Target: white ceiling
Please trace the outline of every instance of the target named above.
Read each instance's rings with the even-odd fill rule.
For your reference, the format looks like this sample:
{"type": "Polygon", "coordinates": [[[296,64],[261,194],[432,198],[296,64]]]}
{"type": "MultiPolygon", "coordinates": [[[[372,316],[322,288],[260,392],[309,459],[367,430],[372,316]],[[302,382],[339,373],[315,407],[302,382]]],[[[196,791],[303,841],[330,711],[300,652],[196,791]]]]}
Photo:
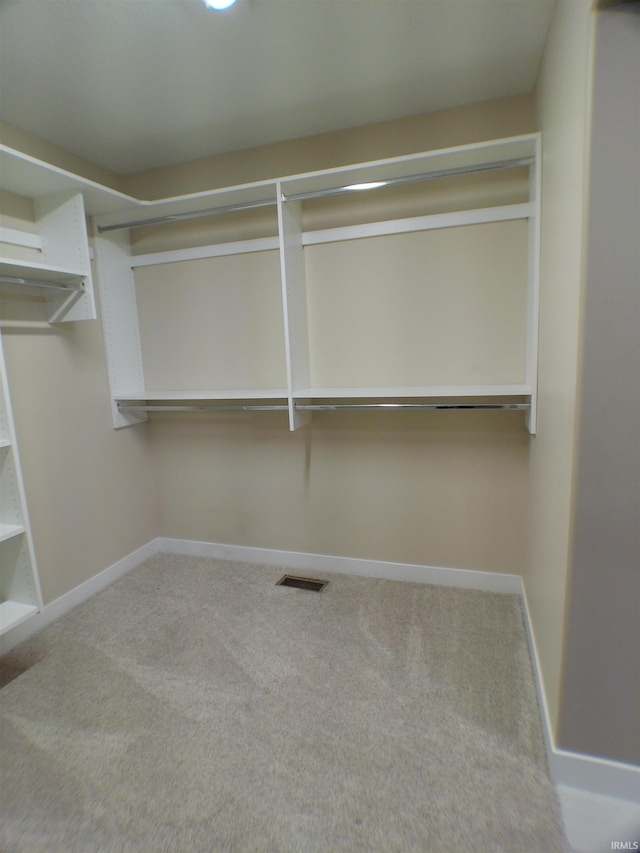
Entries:
{"type": "Polygon", "coordinates": [[[555,0],[241,0],[227,12],[208,11],[201,0],[0,0],[0,118],[115,172],[128,173],[253,146],[532,91],[555,0]]]}

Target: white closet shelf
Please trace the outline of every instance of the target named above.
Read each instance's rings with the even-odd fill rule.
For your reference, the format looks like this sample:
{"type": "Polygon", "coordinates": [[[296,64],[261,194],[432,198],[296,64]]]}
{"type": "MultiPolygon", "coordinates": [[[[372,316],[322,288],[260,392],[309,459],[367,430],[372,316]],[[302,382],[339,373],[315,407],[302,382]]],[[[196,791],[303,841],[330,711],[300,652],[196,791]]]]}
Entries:
{"type": "Polygon", "coordinates": [[[38,608],[36,605],[7,600],[0,603],[0,633],[14,627],[34,614],[38,612],[38,608]]]}
{"type": "Polygon", "coordinates": [[[0,523],[0,542],[13,538],[22,534],[26,531],[23,525],[0,523]]]}
{"type": "MultiPolygon", "coordinates": [[[[0,635],[38,612],[43,605],[22,476],[2,342],[2,334],[0,334],[0,490],[2,497],[0,504],[0,635]]],[[[79,292],[72,291],[65,300],[65,304],[81,295],[83,289],[79,292]]]]}
{"type": "Polygon", "coordinates": [[[70,194],[82,193],[84,199],[87,214],[92,215],[102,214],[138,204],[137,199],[94,181],[86,179],[5,145],[0,145],[0,163],[1,187],[9,192],[26,197],[35,198],[61,193],[70,194]]]}
{"type": "Polygon", "coordinates": [[[526,397],[531,395],[531,387],[526,384],[511,384],[508,385],[423,386],[361,387],[313,387],[296,391],[292,394],[295,400],[312,399],[381,398],[470,398],[481,397],[526,397]]]}
{"type": "MultiPolygon", "coordinates": [[[[278,193],[289,199],[316,193],[330,194],[350,191],[356,186],[380,182],[391,183],[400,180],[420,180],[447,174],[456,174],[517,165],[525,166],[536,154],[536,134],[488,142],[476,143],[414,155],[391,158],[351,166],[328,169],[156,200],[128,199],[129,203],[111,207],[116,212],[101,216],[98,226],[99,233],[154,224],[158,222],[228,212],[232,210],[276,204],[278,193]]],[[[97,213],[88,202],[88,212],[97,213]]],[[[114,197],[115,191],[107,190],[114,197]]]]}
{"type": "Polygon", "coordinates": [[[192,391],[177,390],[161,391],[140,391],[128,393],[122,393],[115,395],[114,400],[118,402],[146,402],[181,401],[236,400],[281,400],[286,402],[288,395],[287,389],[223,389],[192,391]]]}
{"type": "MultiPolygon", "coordinates": [[[[87,214],[107,216],[100,225],[107,226],[121,219],[131,222],[138,218],[159,217],[220,210],[228,206],[271,203],[275,204],[278,179],[268,180],[154,200],[145,200],[128,195],[108,186],[80,176],[0,143],[0,161],[1,187],[15,194],[36,198],[56,193],[83,194],[87,214]]],[[[493,164],[530,158],[535,154],[535,134],[487,142],[476,143],[414,155],[393,158],[361,164],[322,170],[280,178],[281,188],[287,195],[339,189],[355,184],[406,178],[417,175],[431,175],[450,170],[480,169],[493,164]]]]}
{"type": "MultiPolygon", "coordinates": [[[[471,209],[449,213],[400,218],[356,225],[302,232],[302,246],[318,245],[371,237],[392,235],[480,224],[509,221],[529,218],[535,210],[529,202],[478,209],[471,209]]],[[[267,237],[150,253],[130,256],[130,265],[132,269],[143,267],[232,255],[275,250],[279,247],[279,237],[267,237]]]]}
{"type": "MultiPolygon", "coordinates": [[[[253,408],[287,405],[291,430],[308,423],[317,404],[330,409],[332,400],[344,409],[349,403],[382,407],[402,399],[413,408],[435,408],[439,399],[451,407],[480,407],[491,398],[491,407],[527,408],[526,428],[535,433],[538,300],[537,296],[540,188],[540,134],[530,134],[292,175],[149,202],[140,200],[96,219],[96,260],[101,281],[102,316],[113,400],[114,427],[118,428],[140,423],[146,407],[212,409],[255,401],[253,408]],[[341,260],[330,253],[305,249],[319,244],[406,233],[506,222],[521,219],[525,225],[517,227],[519,243],[509,244],[508,263],[502,273],[516,276],[514,284],[527,289],[516,294],[526,315],[523,332],[524,382],[511,384],[348,387],[360,374],[337,371],[331,376],[346,381],[343,387],[318,387],[319,372],[313,377],[311,345],[324,317],[317,304],[319,292],[329,306],[332,299],[357,334],[358,317],[358,291],[348,292],[343,302],[330,291],[324,292],[310,273],[311,306],[307,306],[307,264],[313,276],[341,260]],[[254,322],[255,312],[263,311],[267,340],[284,344],[288,389],[220,388],[195,391],[144,390],[145,383],[134,269],[227,255],[245,255],[278,249],[280,264],[280,301],[285,329],[273,315],[275,294],[266,295],[256,287],[249,305],[227,307],[217,293],[206,296],[221,302],[214,319],[227,330],[227,324],[254,322]],[[332,226],[304,231],[303,200],[492,170],[503,170],[517,192],[499,197],[519,199],[518,203],[492,205],[498,197],[489,193],[486,207],[434,212],[407,216],[383,194],[377,196],[370,215],[385,214],[374,221],[351,222],[361,208],[356,203],[346,219],[336,204],[333,217],[328,203],[317,223],[332,226]],[[130,228],[276,203],[278,240],[273,236],[132,255],[130,228]],[[523,188],[526,173],[529,192],[525,203],[523,188]]],[[[239,281],[258,285],[262,274],[261,257],[242,268],[228,264],[239,281]]],[[[394,257],[395,245],[356,243],[349,256],[357,268],[367,270],[360,257],[371,247],[394,257]]],[[[410,259],[407,273],[410,287],[430,286],[428,263],[418,268],[410,259]]],[[[415,370],[398,368],[398,380],[416,377],[415,370]]],[[[386,299],[393,296],[392,274],[385,277],[386,299]]],[[[489,278],[493,261],[484,262],[482,284],[489,278]]],[[[437,252],[432,266],[436,271],[444,264],[437,252]]],[[[434,239],[432,244],[446,246],[454,239],[434,239]]],[[[233,376],[223,374],[218,381],[233,384],[233,376]]],[[[350,259],[338,268],[348,276],[350,259]]],[[[486,229],[488,241],[500,229],[486,229]]],[[[408,206],[406,212],[420,213],[420,207],[408,206]]],[[[476,230],[472,237],[479,240],[486,232],[476,230]]],[[[461,376],[473,373],[472,363],[461,376]]],[[[156,272],[156,279],[164,282],[163,273],[156,272]]],[[[462,270],[465,282],[473,276],[462,270]]],[[[472,232],[461,231],[461,241],[472,232]]],[[[229,236],[242,236],[240,229],[229,236]]],[[[423,357],[429,360],[428,346],[423,357]]]]}

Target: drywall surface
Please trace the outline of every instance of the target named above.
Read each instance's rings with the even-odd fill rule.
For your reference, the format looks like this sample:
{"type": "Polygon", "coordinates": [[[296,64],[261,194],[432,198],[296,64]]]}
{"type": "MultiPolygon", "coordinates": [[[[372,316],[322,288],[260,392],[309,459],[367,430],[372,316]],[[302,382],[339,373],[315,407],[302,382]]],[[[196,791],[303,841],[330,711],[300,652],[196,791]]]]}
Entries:
{"type": "Polygon", "coordinates": [[[325,554],[508,573],[522,573],[526,527],[528,437],[521,412],[386,412],[372,413],[315,413],[309,427],[289,433],[286,414],[164,415],[150,422],[163,536],[325,554]]]}
{"type": "Polygon", "coordinates": [[[551,725],[555,733],[559,699],[565,599],[570,542],[580,306],[583,271],[583,230],[587,147],[586,130],[589,96],[591,17],[589,3],[576,0],[560,0],[555,11],[544,57],[537,93],[543,144],[542,229],[538,397],[538,433],[531,444],[530,467],[530,533],[529,558],[524,581],[541,666],[551,725]]]}
{"type": "Polygon", "coordinates": [[[99,321],[86,321],[42,330],[4,330],[3,339],[28,504],[45,605],[84,582],[157,535],[154,489],[148,458],[148,437],[144,428],[114,432],[112,426],[102,337],[99,321]]]}
{"type": "Polygon", "coordinates": [[[111,172],[38,137],[5,122],[0,122],[0,141],[9,147],[85,178],[119,191],[119,177],[111,172]]]}
{"type": "Polygon", "coordinates": [[[597,14],[592,119],[586,300],[584,310],[583,355],[580,383],[578,466],[572,567],[570,577],[559,745],[566,749],[640,765],[640,648],[638,629],[640,620],[640,112],[640,10],[622,9],[597,14]]]}

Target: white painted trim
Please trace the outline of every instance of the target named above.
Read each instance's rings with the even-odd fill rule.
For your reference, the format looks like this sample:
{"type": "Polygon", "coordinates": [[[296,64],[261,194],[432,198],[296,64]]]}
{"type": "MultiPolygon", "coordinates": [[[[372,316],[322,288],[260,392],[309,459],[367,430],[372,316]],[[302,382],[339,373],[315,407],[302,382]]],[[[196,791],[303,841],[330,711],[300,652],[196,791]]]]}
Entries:
{"type": "Polygon", "coordinates": [[[5,654],[17,645],[33,636],[80,604],[107,587],[141,563],[158,553],[161,549],[159,545],[161,540],[154,539],[99,573],[48,604],[41,610],[0,637],[0,654],[5,654]]]}
{"type": "Polygon", "coordinates": [[[517,204],[459,211],[441,214],[434,214],[367,223],[326,229],[303,233],[302,237],[303,245],[314,245],[373,237],[451,228],[471,225],[495,223],[516,220],[527,219],[532,215],[534,208],[528,203],[517,204]]]}
{"type": "Polygon", "coordinates": [[[323,572],[349,574],[377,578],[417,582],[505,593],[520,594],[521,578],[516,575],[470,570],[436,567],[415,564],[395,563],[365,559],[269,549],[245,546],[167,538],[159,538],[159,551],[171,553],[247,562],[323,572]]]}
{"type": "Polygon", "coordinates": [[[617,798],[640,803],[640,767],[592,756],[562,750],[555,745],[555,738],[549,711],[540,661],[524,583],[518,578],[525,622],[540,709],[550,775],[556,785],[570,786],[602,796],[617,798]]]}

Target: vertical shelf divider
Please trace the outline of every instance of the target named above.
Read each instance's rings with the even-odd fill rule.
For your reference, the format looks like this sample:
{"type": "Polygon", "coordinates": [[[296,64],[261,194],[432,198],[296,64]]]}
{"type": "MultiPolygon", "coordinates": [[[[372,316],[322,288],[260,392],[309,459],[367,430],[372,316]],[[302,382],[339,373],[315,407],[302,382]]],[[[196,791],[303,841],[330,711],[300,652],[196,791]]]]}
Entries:
{"type": "Polygon", "coordinates": [[[281,273],[283,293],[284,324],[288,387],[288,396],[290,429],[295,430],[309,423],[312,415],[308,412],[302,413],[295,409],[296,394],[302,390],[310,387],[310,374],[305,266],[302,237],[302,207],[300,201],[284,201],[282,186],[278,181],[277,192],[281,273]]]}
{"type": "Polygon", "coordinates": [[[95,241],[101,311],[114,429],[139,423],[148,418],[144,413],[120,412],[115,400],[119,395],[128,394],[143,396],[145,388],[140,334],[134,276],[131,266],[131,253],[128,230],[114,232],[107,237],[98,235],[95,241]]]}

